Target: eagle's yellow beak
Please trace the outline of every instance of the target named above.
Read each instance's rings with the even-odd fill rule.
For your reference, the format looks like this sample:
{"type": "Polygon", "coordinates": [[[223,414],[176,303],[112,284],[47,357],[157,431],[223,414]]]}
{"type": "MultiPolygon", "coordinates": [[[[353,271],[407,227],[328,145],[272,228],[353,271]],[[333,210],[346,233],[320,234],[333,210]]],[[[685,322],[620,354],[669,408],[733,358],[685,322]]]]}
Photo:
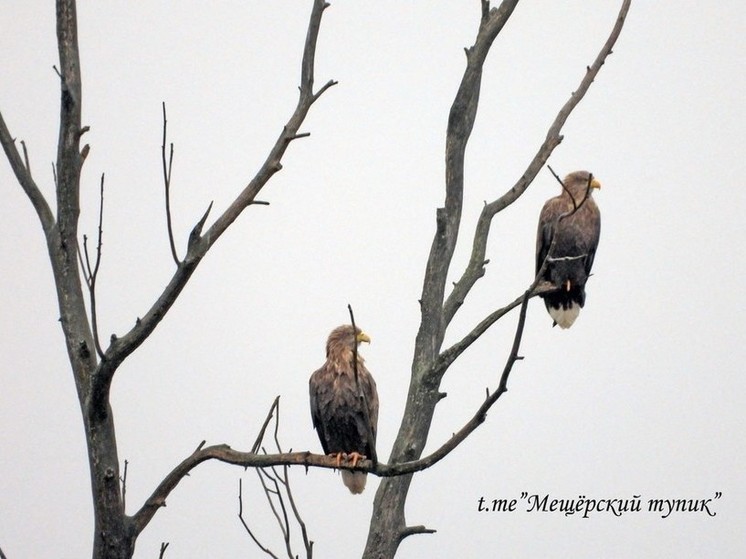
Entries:
{"type": "Polygon", "coordinates": [[[356,341],[359,343],[363,342],[370,343],[370,339],[368,335],[363,332],[359,332],[356,337],[356,341]]]}
{"type": "Polygon", "coordinates": [[[601,188],[601,183],[595,178],[593,178],[590,184],[590,188],[602,189],[601,188]]]}

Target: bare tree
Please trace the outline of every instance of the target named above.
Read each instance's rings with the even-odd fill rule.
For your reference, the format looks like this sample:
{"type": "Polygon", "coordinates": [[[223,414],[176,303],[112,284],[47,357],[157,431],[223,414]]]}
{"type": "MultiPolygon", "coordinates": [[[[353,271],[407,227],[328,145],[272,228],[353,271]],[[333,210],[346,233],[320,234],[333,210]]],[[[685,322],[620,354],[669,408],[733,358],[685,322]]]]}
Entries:
{"type": "MultiPolygon", "coordinates": [[[[57,0],[57,31],[61,98],[58,149],[55,170],[55,212],[32,176],[26,146],[21,142],[21,153],[0,113],[0,140],[16,178],[35,209],[44,233],[57,291],[61,325],[77,391],[87,443],[95,519],[93,558],[130,558],[133,554],[136,540],[176,486],[197,464],[212,459],[255,469],[282,466],[283,475],[276,469],[273,483],[281,484],[289,465],[333,468],[336,464],[331,458],[306,452],[280,452],[267,455],[256,446],[247,452],[236,451],[225,445],[204,446],[204,442],[169,473],[133,515],[126,515],[110,393],[111,383],[120,365],[148,338],[173,305],[204,256],[247,206],[260,203],[255,197],[280,168],[283,155],[293,140],[308,135],[299,131],[311,107],[334,82],[330,80],[314,91],[314,57],[322,16],[328,5],[322,0],[313,0],[303,55],[298,104],[255,176],[210,226],[206,226],[212,204],[191,230],[183,259],[179,256],[171,225],[169,197],[171,158],[167,157],[166,112],[163,117],[163,173],[169,241],[176,270],[158,298],[123,337],[112,336],[105,348],[97,332],[96,282],[102,247],[104,176],[101,177],[101,200],[95,258],[85,236],[79,244],[80,185],[81,171],[90,147],[80,143],[88,128],[81,123],[82,90],[75,0],[57,0]]],[[[481,16],[474,45],[466,50],[466,68],[449,116],[446,141],[445,204],[436,212],[436,229],[427,264],[421,299],[421,321],[416,340],[406,410],[387,465],[366,459],[356,467],[384,478],[376,494],[365,558],[392,558],[400,542],[411,534],[433,532],[422,526],[408,526],[403,513],[412,474],[436,464],[484,421],[488,410],[506,390],[509,373],[517,360],[528,299],[553,287],[534,282],[512,302],[491,312],[460,341],[443,350],[445,332],[477,280],[485,274],[487,239],[493,217],[523,194],[561,140],[562,125],[587,91],[618,38],[631,2],[624,0],[610,36],[551,125],[546,137],[521,177],[504,195],[485,205],[477,223],[470,261],[450,292],[446,293],[446,281],[461,225],[466,147],[475,121],[483,66],[492,44],[512,14],[519,0],[505,0],[494,9],[488,0],[481,0],[481,16]],[[516,307],[521,307],[514,342],[499,383],[465,426],[432,454],[421,457],[438,402],[445,396],[438,388],[450,365],[500,318],[516,307]]]]}
{"type": "MultiPolygon", "coordinates": [[[[483,66],[493,42],[512,14],[519,0],[504,0],[494,9],[488,0],[481,0],[481,17],[474,45],[466,50],[467,65],[449,115],[446,140],[445,204],[436,212],[436,229],[427,263],[420,302],[421,319],[415,345],[410,383],[404,415],[389,460],[391,464],[419,462],[438,402],[446,395],[439,390],[443,377],[451,364],[494,323],[516,306],[523,304],[514,343],[499,385],[487,398],[469,423],[440,449],[424,460],[440,459],[444,447],[455,446],[485,419],[487,410],[507,388],[507,376],[518,355],[526,303],[529,297],[538,294],[536,282],[523,295],[504,307],[491,312],[462,339],[449,348],[442,347],[447,328],[475,284],[485,273],[487,241],[493,217],[517,200],[526,190],[562,139],[560,132],[570,114],[584,96],[614,45],[622,28],[632,0],[624,0],[610,35],[593,63],[588,67],[577,88],[560,110],[533,158],[518,181],[500,197],[484,205],[476,225],[470,260],[460,277],[446,296],[446,283],[460,228],[464,186],[464,165],[466,148],[476,117],[483,66]]],[[[377,493],[364,558],[393,558],[401,541],[407,536],[430,531],[422,526],[407,526],[404,509],[412,475],[383,479],[377,493]]]]}

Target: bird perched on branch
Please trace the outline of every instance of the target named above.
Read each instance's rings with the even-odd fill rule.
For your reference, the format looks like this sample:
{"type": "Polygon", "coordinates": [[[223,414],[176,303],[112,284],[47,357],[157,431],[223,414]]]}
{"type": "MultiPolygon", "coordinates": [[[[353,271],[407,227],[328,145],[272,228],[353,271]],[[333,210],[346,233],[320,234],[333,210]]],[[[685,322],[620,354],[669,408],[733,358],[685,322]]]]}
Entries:
{"type": "Polygon", "coordinates": [[[559,289],[542,295],[547,309],[554,322],[562,328],[568,328],[573,324],[585,302],[585,285],[591,271],[600,235],[600,212],[592,196],[592,189],[600,189],[601,185],[588,171],[576,171],[565,177],[561,194],[548,200],[543,207],[539,219],[536,248],[536,274],[540,271],[546,258],[546,266],[541,278],[555,285],[559,289]]]}
{"type": "MultiPolygon", "coordinates": [[[[375,381],[365,366],[363,357],[356,353],[360,342],[370,342],[370,338],[361,330],[350,325],[336,327],[329,335],[326,346],[326,361],[323,366],[312,374],[309,380],[310,403],[313,425],[317,432],[324,452],[335,457],[339,466],[344,461],[349,461],[353,467],[361,460],[366,458],[375,459],[375,442],[379,404],[375,381]],[[357,365],[353,358],[357,354],[357,365]]],[[[341,470],[342,481],[352,494],[359,494],[365,489],[367,472],[341,470]]]]}

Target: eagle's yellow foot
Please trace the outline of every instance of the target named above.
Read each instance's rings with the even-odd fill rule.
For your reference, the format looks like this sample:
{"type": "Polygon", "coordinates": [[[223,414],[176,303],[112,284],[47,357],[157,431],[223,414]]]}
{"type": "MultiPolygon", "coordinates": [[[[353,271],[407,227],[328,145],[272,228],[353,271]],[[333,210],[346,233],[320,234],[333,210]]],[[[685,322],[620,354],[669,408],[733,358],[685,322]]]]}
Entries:
{"type": "Polygon", "coordinates": [[[347,459],[352,461],[352,468],[356,467],[357,463],[362,460],[366,460],[366,456],[357,452],[353,452],[347,455],[347,459]]]}
{"type": "Polygon", "coordinates": [[[328,456],[335,458],[336,468],[340,468],[341,463],[343,459],[343,457],[347,457],[344,453],[340,452],[336,453],[332,453],[328,456]]]}

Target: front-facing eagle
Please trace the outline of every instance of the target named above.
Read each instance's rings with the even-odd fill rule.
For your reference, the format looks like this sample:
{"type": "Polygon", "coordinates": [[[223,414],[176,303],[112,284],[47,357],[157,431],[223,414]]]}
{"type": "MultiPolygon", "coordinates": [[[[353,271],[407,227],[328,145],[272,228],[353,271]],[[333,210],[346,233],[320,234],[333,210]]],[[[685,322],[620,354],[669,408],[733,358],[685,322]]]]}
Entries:
{"type": "MultiPolygon", "coordinates": [[[[354,363],[354,350],[360,342],[370,342],[370,338],[359,329],[355,330],[350,324],[336,327],[329,335],[326,346],[326,361],[323,366],[312,374],[309,380],[310,403],[313,425],[317,432],[325,454],[336,456],[338,466],[343,459],[349,459],[354,467],[360,459],[374,458],[379,404],[375,381],[365,366],[363,358],[357,353],[357,380],[354,363]]],[[[341,475],[344,483],[353,494],[359,494],[364,490],[367,477],[365,472],[342,470],[341,475]]]]}
{"type": "Polygon", "coordinates": [[[600,235],[600,212],[591,194],[594,188],[600,188],[602,184],[586,171],[577,171],[565,176],[562,193],[546,202],[540,214],[537,236],[536,261],[536,274],[540,271],[546,257],[547,263],[542,279],[555,285],[558,290],[542,295],[547,309],[554,322],[562,328],[568,328],[573,324],[585,302],[585,284],[590,274],[600,235]],[[548,254],[555,235],[556,239],[552,253],[548,254]]]}

